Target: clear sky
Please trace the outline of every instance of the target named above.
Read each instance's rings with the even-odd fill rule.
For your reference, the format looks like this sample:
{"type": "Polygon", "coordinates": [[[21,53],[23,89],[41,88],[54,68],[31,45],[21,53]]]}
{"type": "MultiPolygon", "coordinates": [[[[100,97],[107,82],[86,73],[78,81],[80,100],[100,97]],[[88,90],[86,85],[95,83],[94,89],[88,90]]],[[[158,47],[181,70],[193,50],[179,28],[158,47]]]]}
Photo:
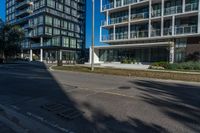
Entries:
{"type": "MultiPolygon", "coordinates": [[[[91,30],[92,26],[92,0],[85,0],[87,1],[86,22],[86,47],[89,47],[91,44],[91,38],[92,28],[91,30]]],[[[99,0],[95,0],[95,45],[100,45],[99,40],[100,40],[99,37],[100,23],[103,17],[102,16],[100,13],[100,2],[99,0]]],[[[1,17],[4,21],[5,19],[5,0],[0,0],[0,19],[1,17]]]]}

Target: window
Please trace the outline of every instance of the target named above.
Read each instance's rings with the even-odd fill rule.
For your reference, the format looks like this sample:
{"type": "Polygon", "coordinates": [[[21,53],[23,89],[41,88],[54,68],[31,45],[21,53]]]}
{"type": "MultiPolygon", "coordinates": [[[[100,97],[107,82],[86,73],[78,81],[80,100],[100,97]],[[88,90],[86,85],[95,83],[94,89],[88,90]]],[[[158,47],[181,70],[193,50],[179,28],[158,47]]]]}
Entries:
{"type": "Polygon", "coordinates": [[[69,47],[69,38],[67,37],[63,37],[63,47],[69,47]]]}
{"type": "Polygon", "coordinates": [[[76,39],[72,38],[70,40],[70,47],[72,48],[76,48],[76,39]]]}

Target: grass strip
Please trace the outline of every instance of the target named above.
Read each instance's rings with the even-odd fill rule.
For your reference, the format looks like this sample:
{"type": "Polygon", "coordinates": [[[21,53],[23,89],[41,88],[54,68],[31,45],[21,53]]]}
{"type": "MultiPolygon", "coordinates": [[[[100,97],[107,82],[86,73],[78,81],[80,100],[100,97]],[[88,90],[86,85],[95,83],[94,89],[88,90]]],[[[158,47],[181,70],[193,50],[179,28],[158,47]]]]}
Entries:
{"type": "Polygon", "coordinates": [[[200,74],[188,73],[174,72],[164,71],[160,71],[142,70],[134,70],[124,69],[106,68],[95,68],[95,70],[96,71],[92,72],[89,67],[77,66],[53,66],[52,69],[56,70],[69,71],[82,72],[93,73],[106,74],[111,75],[128,76],[143,77],[150,78],[163,79],[180,80],[185,81],[189,81],[200,82],[200,74]]]}

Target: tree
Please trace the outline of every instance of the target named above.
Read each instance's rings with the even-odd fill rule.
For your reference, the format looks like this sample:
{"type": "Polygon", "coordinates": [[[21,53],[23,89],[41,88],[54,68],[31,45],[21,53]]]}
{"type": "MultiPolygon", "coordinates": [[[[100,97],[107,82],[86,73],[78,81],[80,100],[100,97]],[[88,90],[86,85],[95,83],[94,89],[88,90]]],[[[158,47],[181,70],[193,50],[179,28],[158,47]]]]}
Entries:
{"type": "Polygon", "coordinates": [[[21,49],[21,43],[24,37],[24,33],[22,29],[18,26],[13,26],[6,24],[6,26],[5,24],[0,32],[0,53],[2,58],[12,57],[15,56],[19,53],[20,53],[21,49]]]}

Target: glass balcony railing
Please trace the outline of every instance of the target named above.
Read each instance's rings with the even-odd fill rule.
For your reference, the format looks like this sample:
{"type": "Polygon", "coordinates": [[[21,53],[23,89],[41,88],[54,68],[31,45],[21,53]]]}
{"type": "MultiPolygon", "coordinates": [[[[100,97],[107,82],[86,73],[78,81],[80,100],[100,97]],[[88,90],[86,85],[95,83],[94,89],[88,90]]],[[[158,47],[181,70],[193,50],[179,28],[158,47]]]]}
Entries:
{"type": "Polygon", "coordinates": [[[148,30],[143,30],[145,31],[131,31],[130,36],[132,38],[143,38],[148,37],[148,30]]]}
{"type": "MultiPolygon", "coordinates": [[[[143,0],[124,0],[123,4],[122,1],[117,1],[114,5],[114,2],[112,2],[108,4],[103,5],[102,8],[103,11],[109,9],[116,7],[119,7],[130,4],[134,4],[135,3],[145,1],[143,0]]],[[[146,1],[147,1],[148,0],[146,0],[146,1]]]]}
{"type": "Polygon", "coordinates": [[[172,28],[164,28],[163,31],[163,35],[166,36],[171,36],[172,34],[172,28]]]}
{"type": "Polygon", "coordinates": [[[185,7],[185,12],[193,11],[198,10],[198,3],[192,3],[190,4],[186,4],[185,7]]]}
{"type": "Polygon", "coordinates": [[[115,35],[115,39],[118,40],[124,39],[128,39],[128,33],[116,33],[115,35]]]}
{"type": "Polygon", "coordinates": [[[105,5],[104,4],[102,8],[104,8],[101,10],[105,10],[109,9],[114,8],[114,3],[113,2],[105,5]]]}
{"type": "Polygon", "coordinates": [[[143,12],[145,13],[132,14],[131,17],[132,22],[133,20],[144,19],[149,17],[149,13],[147,12],[143,12]]]}
{"type": "Polygon", "coordinates": [[[151,37],[154,37],[161,36],[161,30],[159,29],[152,29],[151,32],[151,37]]]}
{"type": "Polygon", "coordinates": [[[175,35],[188,34],[189,34],[197,33],[197,25],[191,25],[187,26],[181,26],[175,27],[175,35]]]}
{"type": "Polygon", "coordinates": [[[151,16],[153,17],[157,17],[161,16],[161,10],[152,10],[152,12],[151,16]]]}
{"type": "Polygon", "coordinates": [[[128,22],[129,17],[127,16],[122,16],[124,17],[119,17],[110,19],[109,24],[113,24],[125,22],[128,22]]]}
{"type": "Polygon", "coordinates": [[[137,3],[137,0],[124,0],[124,5],[132,4],[133,3],[137,3]]]}
{"type": "Polygon", "coordinates": [[[112,34],[108,34],[110,35],[103,35],[102,37],[102,41],[105,41],[114,40],[114,35],[112,34]]]}
{"type": "Polygon", "coordinates": [[[164,9],[164,14],[167,15],[175,14],[183,12],[182,11],[182,6],[172,6],[174,7],[169,7],[164,9]]]}

